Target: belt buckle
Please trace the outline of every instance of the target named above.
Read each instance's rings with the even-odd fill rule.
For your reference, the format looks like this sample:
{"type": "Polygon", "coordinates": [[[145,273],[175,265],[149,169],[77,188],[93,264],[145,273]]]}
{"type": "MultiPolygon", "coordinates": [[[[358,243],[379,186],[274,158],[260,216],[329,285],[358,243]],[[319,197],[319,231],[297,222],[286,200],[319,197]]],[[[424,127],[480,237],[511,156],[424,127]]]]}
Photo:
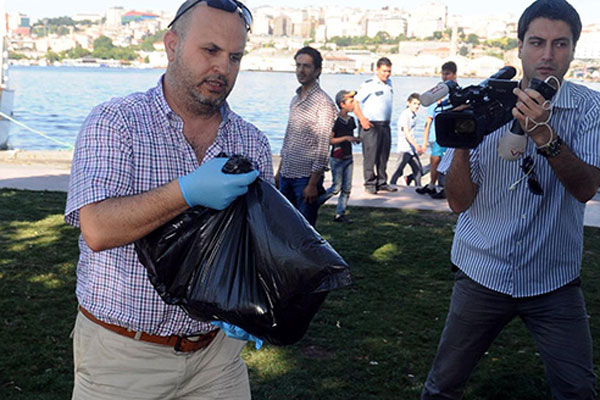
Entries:
{"type": "Polygon", "coordinates": [[[177,336],[177,339],[174,346],[174,350],[178,352],[186,352],[182,347],[182,340],[185,339],[181,336],[177,336]]]}

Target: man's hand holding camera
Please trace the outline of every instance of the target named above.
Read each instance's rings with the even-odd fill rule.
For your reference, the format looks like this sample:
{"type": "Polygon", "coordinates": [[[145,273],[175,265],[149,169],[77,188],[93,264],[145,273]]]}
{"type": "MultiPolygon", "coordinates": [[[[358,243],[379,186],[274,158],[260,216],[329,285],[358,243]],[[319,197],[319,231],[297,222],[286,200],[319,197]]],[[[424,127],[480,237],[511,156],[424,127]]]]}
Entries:
{"type": "Polygon", "coordinates": [[[526,132],[536,144],[539,147],[544,145],[556,138],[556,134],[549,125],[550,109],[547,101],[538,91],[528,88],[524,90],[516,88],[512,91],[518,98],[516,105],[512,110],[512,114],[519,122],[524,132],[526,132]]]}

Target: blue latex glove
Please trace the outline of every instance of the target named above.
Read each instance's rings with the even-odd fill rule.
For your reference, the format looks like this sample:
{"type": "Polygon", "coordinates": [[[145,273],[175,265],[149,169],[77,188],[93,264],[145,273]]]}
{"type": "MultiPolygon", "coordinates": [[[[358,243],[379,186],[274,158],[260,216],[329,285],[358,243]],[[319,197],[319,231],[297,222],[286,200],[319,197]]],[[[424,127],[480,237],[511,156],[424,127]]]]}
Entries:
{"type": "Polygon", "coordinates": [[[259,350],[263,344],[263,340],[256,337],[248,333],[241,328],[223,321],[211,321],[211,324],[220,328],[228,337],[239,340],[250,341],[254,341],[256,350],[259,350]]]}
{"type": "Polygon", "coordinates": [[[245,194],[248,190],[248,185],[252,183],[259,175],[258,171],[253,171],[243,174],[226,174],[221,171],[228,158],[216,158],[206,162],[190,174],[180,177],[178,181],[181,191],[189,207],[202,206],[218,210],[222,210],[229,206],[238,196],[245,194]]]}

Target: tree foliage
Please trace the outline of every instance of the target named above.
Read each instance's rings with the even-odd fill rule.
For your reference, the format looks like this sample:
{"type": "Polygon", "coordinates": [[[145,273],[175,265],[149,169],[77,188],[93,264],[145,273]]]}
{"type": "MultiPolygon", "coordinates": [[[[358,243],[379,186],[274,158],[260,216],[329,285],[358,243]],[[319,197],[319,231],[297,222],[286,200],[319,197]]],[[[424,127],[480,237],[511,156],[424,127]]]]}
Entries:
{"type": "Polygon", "coordinates": [[[65,16],[61,17],[51,18],[45,18],[41,20],[38,20],[37,22],[33,24],[34,27],[39,26],[75,26],[76,24],[74,20],[71,17],[65,16]]]}
{"type": "Polygon", "coordinates": [[[29,58],[24,54],[16,52],[10,51],[9,52],[9,59],[14,60],[19,60],[23,59],[28,60],[29,58]]]}
{"type": "Polygon", "coordinates": [[[485,44],[490,47],[496,47],[501,49],[505,51],[513,49],[517,47],[518,45],[518,41],[516,38],[502,37],[504,38],[489,40],[485,40],[485,44]]]}
{"type": "Polygon", "coordinates": [[[471,33],[466,38],[466,42],[471,44],[475,46],[480,44],[478,43],[480,43],[478,35],[471,33]]]}
{"type": "Polygon", "coordinates": [[[46,52],[45,56],[46,60],[50,63],[53,63],[57,61],[61,61],[62,59],[62,57],[57,53],[50,49],[46,52]]]}
{"type": "Polygon", "coordinates": [[[150,52],[155,50],[154,47],[154,43],[158,42],[162,40],[166,31],[167,30],[162,30],[152,35],[150,35],[144,38],[142,43],[138,46],[135,47],[141,50],[150,52]]]}
{"type": "Polygon", "coordinates": [[[343,47],[356,46],[366,48],[364,47],[372,45],[391,44],[396,44],[400,41],[407,40],[406,36],[402,34],[396,37],[391,37],[388,32],[380,31],[374,37],[364,36],[334,36],[327,41],[334,43],[339,47],[343,47]]]}

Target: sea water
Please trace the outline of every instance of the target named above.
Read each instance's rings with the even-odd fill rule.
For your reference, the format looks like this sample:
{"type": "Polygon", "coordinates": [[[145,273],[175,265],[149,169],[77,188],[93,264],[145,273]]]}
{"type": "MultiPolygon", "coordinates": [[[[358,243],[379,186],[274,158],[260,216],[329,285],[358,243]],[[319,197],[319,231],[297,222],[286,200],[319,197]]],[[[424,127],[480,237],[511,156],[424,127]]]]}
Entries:
{"type": "MultiPolygon", "coordinates": [[[[114,97],[124,96],[133,92],[145,91],[156,85],[164,70],[149,69],[143,70],[135,69],[76,67],[10,67],[10,77],[15,93],[13,117],[18,121],[61,142],[74,144],[81,125],[93,107],[114,97]]],[[[299,85],[293,73],[241,71],[228,101],[232,109],[264,132],[269,139],[274,153],[278,154],[281,148],[288,118],[290,101],[299,85]]],[[[394,103],[392,121],[392,151],[396,151],[396,122],[399,115],[406,106],[406,99],[412,92],[421,93],[429,89],[440,80],[436,77],[413,77],[391,76],[394,92],[394,103]]],[[[16,149],[31,150],[57,150],[65,147],[12,123],[9,139],[9,146],[16,149]]],[[[373,75],[324,74],[320,79],[321,87],[333,98],[340,89],[357,90],[364,81],[373,75]]],[[[427,110],[420,108],[416,132],[417,141],[421,144],[427,110]]],[[[462,86],[478,83],[480,79],[458,79],[462,86]]],[[[588,85],[598,90],[600,83],[588,85]]],[[[354,146],[354,152],[360,152],[360,146],[354,146]]]]}

